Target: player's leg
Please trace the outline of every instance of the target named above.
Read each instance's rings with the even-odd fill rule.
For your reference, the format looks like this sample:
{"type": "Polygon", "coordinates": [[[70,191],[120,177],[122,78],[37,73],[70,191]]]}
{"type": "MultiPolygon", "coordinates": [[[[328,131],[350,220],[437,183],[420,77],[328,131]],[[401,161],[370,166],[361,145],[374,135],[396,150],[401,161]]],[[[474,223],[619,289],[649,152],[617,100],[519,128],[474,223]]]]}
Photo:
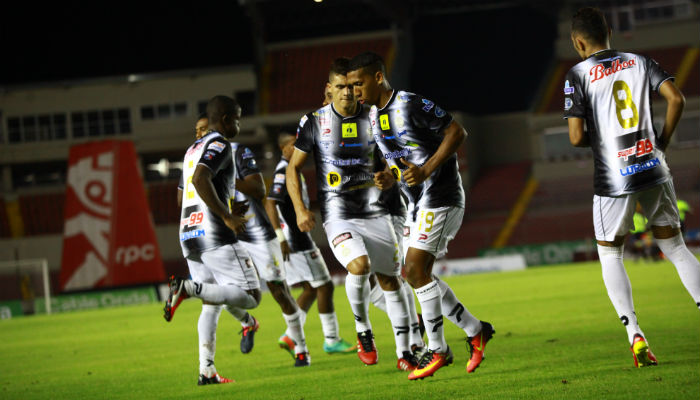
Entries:
{"type": "MultiPolygon", "coordinates": [[[[299,283],[302,287],[302,293],[297,297],[296,302],[299,310],[300,322],[303,329],[308,311],[315,300],[317,295],[316,289],[311,286],[298,271],[298,268],[295,268],[301,253],[290,253],[290,261],[285,261],[285,269],[286,281],[289,287],[299,283]]],[[[288,327],[283,334],[279,337],[278,344],[280,348],[290,353],[292,357],[295,357],[295,349],[296,345],[293,339],[291,338],[292,334],[288,327]]]]}
{"type": "Polygon", "coordinates": [[[336,258],[348,271],[345,282],[345,288],[349,304],[354,315],[358,342],[358,356],[362,362],[368,365],[377,364],[377,353],[372,331],[372,327],[369,317],[369,298],[370,288],[369,284],[370,260],[362,236],[358,227],[359,220],[324,221],[324,228],[331,248],[336,258]]]}
{"type": "Polygon", "coordinates": [[[648,218],[649,223],[652,227],[652,231],[657,244],[666,257],[674,264],[683,283],[696,305],[700,309],[700,263],[697,259],[688,249],[683,239],[680,228],[680,220],[675,193],[672,182],[668,182],[642,193],[639,200],[648,218]]]}
{"type": "Polygon", "coordinates": [[[261,278],[266,281],[267,286],[272,296],[280,307],[287,326],[287,331],[294,344],[295,366],[310,366],[310,361],[301,319],[301,314],[285,280],[286,276],[282,255],[279,243],[275,238],[265,243],[257,244],[246,243],[261,278]]]}
{"type": "Polygon", "coordinates": [[[374,274],[370,274],[369,280],[370,286],[370,302],[376,307],[382,311],[387,312],[386,304],[383,292],[381,288],[377,283],[376,278],[374,274]]]}
{"type": "Polygon", "coordinates": [[[625,237],[632,227],[634,210],[635,210],[638,196],[634,194],[617,197],[604,197],[595,195],[593,205],[593,215],[595,234],[598,244],[597,248],[601,265],[603,278],[610,300],[626,330],[633,355],[635,366],[640,366],[655,364],[655,359],[648,349],[643,333],[638,323],[634,307],[631,284],[623,263],[625,237]]]}

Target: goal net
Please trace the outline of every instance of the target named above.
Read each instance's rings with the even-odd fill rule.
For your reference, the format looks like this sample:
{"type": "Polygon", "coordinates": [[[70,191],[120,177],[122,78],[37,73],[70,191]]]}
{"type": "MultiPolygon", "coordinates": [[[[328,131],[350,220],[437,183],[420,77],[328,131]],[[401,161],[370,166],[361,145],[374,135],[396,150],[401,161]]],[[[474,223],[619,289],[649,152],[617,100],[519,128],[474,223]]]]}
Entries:
{"type": "Polygon", "coordinates": [[[0,319],[6,319],[14,316],[46,313],[51,314],[50,278],[47,259],[23,259],[12,261],[0,261],[0,319]]]}

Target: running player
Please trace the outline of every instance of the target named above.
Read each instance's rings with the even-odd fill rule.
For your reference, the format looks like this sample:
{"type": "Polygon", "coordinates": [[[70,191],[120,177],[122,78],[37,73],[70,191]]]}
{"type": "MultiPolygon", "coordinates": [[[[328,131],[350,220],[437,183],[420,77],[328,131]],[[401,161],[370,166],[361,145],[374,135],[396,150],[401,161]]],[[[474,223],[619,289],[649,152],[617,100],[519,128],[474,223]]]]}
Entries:
{"type": "Polygon", "coordinates": [[[234,198],[236,172],[229,143],[225,138],[233,138],[239,133],[240,107],[233,99],[225,96],[216,96],[208,103],[207,112],[212,130],[188,148],[183,163],[183,179],[178,199],[181,204],[180,243],[189,268],[192,280],[172,276],[169,283],[170,292],[164,308],[165,321],[171,321],[179,304],[188,297],[202,298],[203,305],[198,324],[200,364],[198,385],[234,382],[219,375],[214,365],[216,328],[222,304],[234,315],[248,315],[245,310],[257,307],[261,297],[257,273],[245,249],[241,247],[234,232],[240,232],[244,229],[245,219],[230,210],[230,200],[234,198]]]}
{"type": "Polygon", "coordinates": [[[432,275],[432,268],[435,258],[445,255],[447,244],[455,235],[462,221],[465,199],[455,153],[466,137],[466,132],[451,116],[431,101],[415,94],[392,89],[387,79],[383,60],[376,54],[367,52],[353,58],[348,75],[348,84],[352,86],[359,101],[373,106],[369,112],[374,137],[390,169],[375,174],[375,182],[380,189],[387,190],[397,182],[408,200],[408,238],[404,240],[406,278],[415,290],[421,309],[428,339],[428,350],[420,361],[420,366],[409,374],[410,381],[431,376],[440,368],[453,362],[453,355],[443,336],[443,303],[452,303],[448,316],[467,332],[467,344],[471,355],[466,367],[467,372],[473,372],[482,362],[485,345],[495,333],[491,324],[478,320],[459,302],[449,286],[432,275]]]}
{"type": "Polygon", "coordinates": [[[357,102],[346,80],[348,59],[341,58],[334,61],[329,74],[329,81],[332,93],[332,103],[301,118],[294,150],[286,172],[287,189],[294,206],[298,225],[301,231],[308,232],[315,226],[314,216],[303,201],[299,174],[308,155],[313,152],[316,165],[318,191],[324,228],[335,256],[348,272],[345,285],[349,302],[355,317],[358,342],[358,356],[367,366],[377,362],[377,353],[368,314],[369,300],[369,273],[374,272],[385,295],[389,317],[394,330],[399,369],[408,370],[415,368],[416,361],[408,346],[408,306],[406,297],[401,290],[398,247],[391,223],[385,211],[376,205],[379,194],[373,183],[373,171],[376,147],[371,137],[371,129],[367,115],[368,109],[357,102]]]}
{"type": "MultiPolygon", "coordinates": [[[[324,259],[308,232],[301,232],[298,227],[292,202],[287,193],[286,184],[286,168],[294,150],[295,136],[284,132],[279,134],[278,145],[282,153],[282,157],[276,168],[270,192],[265,202],[265,209],[280,243],[287,273],[287,281],[289,285],[300,284],[304,289],[296,300],[302,315],[302,326],[306,318],[306,314],[318,296],[317,305],[325,340],[323,346],[325,353],[347,353],[355,351],[356,347],[339,337],[339,326],[333,302],[334,286],[324,259]]],[[[285,349],[293,348],[294,343],[286,332],[279,340],[280,346],[285,349]]],[[[307,208],[309,203],[306,185],[303,176],[300,177],[302,196],[307,208]]]]}
{"type": "Polygon", "coordinates": [[[564,87],[565,100],[564,116],[568,121],[570,142],[575,146],[584,147],[590,146],[594,155],[594,182],[593,219],[603,277],[610,299],[620,319],[626,328],[635,366],[657,365],[657,361],[640,329],[634,309],[631,285],[623,263],[624,240],[632,225],[636,202],[641,204],[659,248],[675,266],[683,283],[698,307],[700,307],[700,264],[686,247],[679,229],[680,224],[672,178],[665,160],[665,150],[680,118],[685,102],[683,95],[675,85],[672,77],[653,60],[642,55],[617,51],[610,48],[610,30],[602,12],[594,8],[582,8],[572,17],[571,36],[574,48],[583,60],[568,71],[564,87]],[[661,133],[657,134],[652,118],[651,91],[657,91],[667,102],[665,122],[661,133]]]}

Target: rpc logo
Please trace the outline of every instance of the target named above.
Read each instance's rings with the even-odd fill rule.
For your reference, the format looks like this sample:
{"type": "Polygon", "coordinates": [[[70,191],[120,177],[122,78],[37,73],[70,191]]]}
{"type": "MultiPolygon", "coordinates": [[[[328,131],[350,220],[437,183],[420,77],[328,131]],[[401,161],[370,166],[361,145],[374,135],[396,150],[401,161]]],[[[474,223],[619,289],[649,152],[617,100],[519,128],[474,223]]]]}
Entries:
{"type": "Polygon", "coordinates": [[[154,250],[155,252],[155,245],[148,243],[140,247],[135,245],[118,248],[116,252],[116,263],[121,264],[127,267],[131,264],[140,260],[145,261],[149,261],[155,258],[154,250]]]}

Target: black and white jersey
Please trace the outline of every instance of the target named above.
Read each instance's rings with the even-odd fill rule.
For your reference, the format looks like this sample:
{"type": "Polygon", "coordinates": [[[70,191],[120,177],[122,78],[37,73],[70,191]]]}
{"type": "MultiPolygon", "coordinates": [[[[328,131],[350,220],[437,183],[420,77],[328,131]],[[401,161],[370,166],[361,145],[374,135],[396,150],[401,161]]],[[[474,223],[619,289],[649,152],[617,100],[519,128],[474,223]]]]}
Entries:
{"type": "MultiPolygon", "coordinates": [[[[276,237],[274,231],[261,201],[248,196],[236,190],[236,201],[244,201],[248,202],[249,208],[245,215],[248,220],[245,226],[245,230],[238,234],[238,239],[245,242],[254,243],[266,243],[276,237]]],[[[237,143],[231,143],[231,146],[236,166],[236,175],[238,179],[243,180],[248,176],[261,173],[256,161],[254,153],[248,148],[237,143]]]]}
{"type": "MultiPolygon", "coordinates": [[[[276,167],[272,184],[268,197],[276,201],[281,227],[287,240],[292,252],[297,252],[311,250],[316,248],[309,232],[301,232],[296,221],[296,215],[292,201],[288,194],[286,186],[286,171],[288,164],[288,160],[282,158],[276,167]]],[[[309,200],[306,183],[303,174],[300,174],[301,189],[302,199],[306,207],[309,208],[309,200]]]]}
{"type": "Polygon", "coordinates": [[[406,204],[403,198],[400,190],[399,185],[394,185],[389,189],[385,190],[381,192],[380,197],[377,203],[378,206],[386,210],[390,215],[395,216],[406,217],[406,204]]]}
{"type": "Polygon", "coordinates": [[[235,195],[235,181],[236,169],[229,142],[218,132],[210,132],[189,147],[184,157],[180,188],[183,192],[179,233],[181,246],[185,257],[192,253],[200,253],[207,250],[236,242],[236,234],[225,225],[224,221],[210,210],[199,196],[192,183],[192,179],[197,165],[203,165],[211,170],[213,177],[212,181],[218,198],[225,204],[229,204],[235,195]]]}
{"type": "Polygon", "coordinates": [[[594,190],[596,195],[612,197],[637,192],[672,179],[664,153],[658,146],[657,134],[652,117],[651,93],[658,90],[662,83],[673,78],[652,59],[638,54],[620,52],[608,49],[596,53],[568,70],[563,90],[565,95],[564,118],[575,117],[585,119],[587,133],[594,156],[594,190]]]}
{"type": "Polygon", "coordinates": [[[313,153],[315,160],[319,204],[324,221],[335,219],[370,218],[387,213],[376,204],[380,193],[374,184],[374,173],[376,169],[374,153],[376,144],[372,138],[368,115],[368,108],[358,104],[357,115],[344,117],[336,111],[332,103],[302,117],[297,133],[296,149],[306,153],[313,153]]]}
{"type": "Polygon", "coordinates": [[[388,103],[382,109],[372,105],[370,116],[374,138],[396,178],[401,189],[406,196],[409,203],[409,211],[414,212],[416,208],[433,208],[453,206],[464,208],[465,196],[459,171],[456,154],[452,155],[429,176],[422,184],[409,187],[403,179],[403,172],[408,168],[399,160],[402,158],[417,166],[421,166],[435,154],[443,139],[443,130],[453,122],[453,117],[431,101],[413,93],[402,91],[394,91],[388,103]]]}

